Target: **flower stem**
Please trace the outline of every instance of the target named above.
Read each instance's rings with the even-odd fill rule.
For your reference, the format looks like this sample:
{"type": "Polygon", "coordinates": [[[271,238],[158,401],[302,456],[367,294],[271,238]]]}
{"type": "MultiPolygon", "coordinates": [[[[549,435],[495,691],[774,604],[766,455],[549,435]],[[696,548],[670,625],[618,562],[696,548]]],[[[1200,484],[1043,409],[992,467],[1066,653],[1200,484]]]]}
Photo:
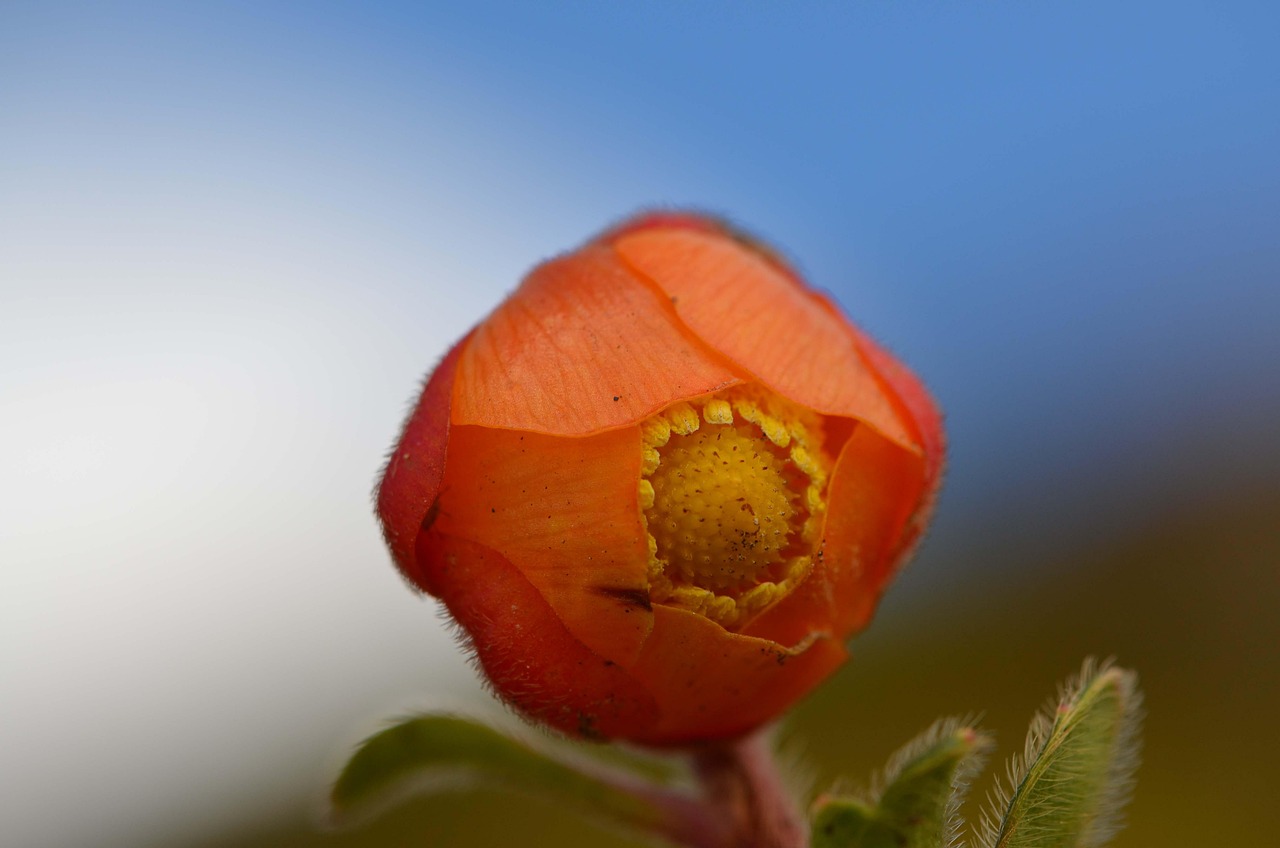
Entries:
{"type": "Polygon", "coordinates": [[[807,843],[807,827],[796,803],[783,785],[768,741],[764,733],[757,733],[737,740],[701,747],[693,753],[694,770],[703,787],[705,802],[715,817],[729,826],[716,848],[803,848],[807,843]]]}
{"type": "Polygon", "coordinates": [[[692,793],[661,788],[618,775],[597,775],[611,786],[646,802],[659,813],[657,819],[632,819],[632,825],[688,848],[806,848],[808,834],[805,819],[781,779],[768,741],[764,732],[735,740],[701,745],[688,752],[700,792],[692,793]]]}

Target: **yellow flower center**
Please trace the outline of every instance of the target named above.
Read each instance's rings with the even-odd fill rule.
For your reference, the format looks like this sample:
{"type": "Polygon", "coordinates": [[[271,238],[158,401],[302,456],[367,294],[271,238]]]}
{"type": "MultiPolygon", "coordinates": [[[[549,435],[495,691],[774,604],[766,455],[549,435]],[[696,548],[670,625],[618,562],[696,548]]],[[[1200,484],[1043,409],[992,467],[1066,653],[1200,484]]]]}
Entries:
{"type": "Polygon", "coordinates": [[[690,403],[679,403],[643,422],[644,452],[640,492],[650,551],[649,573],[651,601],[689,609],[732,629],[785,595],[811,570],[825,505],[826,483],[832,463],[820,444],[821,418],[757,387],[739,387],[690,403]]]}

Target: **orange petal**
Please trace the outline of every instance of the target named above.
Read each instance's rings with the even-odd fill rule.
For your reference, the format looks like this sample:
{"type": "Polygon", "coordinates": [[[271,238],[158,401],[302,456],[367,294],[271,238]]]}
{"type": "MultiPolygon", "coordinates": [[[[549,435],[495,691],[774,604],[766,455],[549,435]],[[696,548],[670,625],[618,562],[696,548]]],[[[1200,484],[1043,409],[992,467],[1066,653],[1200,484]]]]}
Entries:
{"type": "Polygon", "coordinates": [[[468,635],[481,665],[496,691],[526,714],[570,734],[589,737],[628,737],[651,725],[657,712],[653,699],[622,667],[591,652],[569,633],[542,596],[507,559],[487,547],[440,533],[438,529],[423,534],[418,545],[418,565],[459,624],[468,635]]]}
{"type": "Polygon", "coordinates": [[[894,558],[897,563],[907,557],[922,534],[930,518],[941,482],[942,471],[945,460],[945,439],[941,413],[930,394],[914,373],[869,337],[864,336],[861,344],[869,360],[875,364],[880,374],[893,388],[915,423],[924,449],[923,487],[924,493],[905,530],[894,558]]]}
{"type": "MultiPolygon", "coordinates": [[[[455,345],[432,373],[415,408],[405,424],[398,443],[390,456],[378,488],[377,507],[385,538],[400,571],[411,579],[415,542],[424,523],[431,514],[443,477],[449,433],[450,403],[458,359],[468,340],[469,335],[455,345]]],[[[419,588],[428,589],[424,584],[418,583],[419,588]]]]}
{"type": "Polygon", "coordinates": [[[711,234],[729,239],[742,247],[755,253],[768,264],[784,275],[803,291],[811,291],[782,255],[751,233],[740,228],[728,220],[714,215],[670,210],[655,210],[638,214],[603,232],[593,242],[612,243],[628,235],[648,230],[661,230],[684,229],[711,234]]]}
{"type": "Polygon", "coordinates": [[[758,253],[725,237],[688,229],[644,230],[622,236],[613,245],[625,262],[672,297],[677,314],[700,339],[738,364],[779,394],[822,413],[857,418],[909,450],[920,450],[909,424],[905,423],[898,406],[853,343],[843,319],[833,315],[790,277],[758,253]]]}
{"type": "Polygon", "coordinates": [[[841,616],[836,612],[834,587],[828,575],[829,568],[821,559],[807,577],[786,596],[749,621],[740,631],[743,635],[770,640],[782,645],[796,645],[816,634],[822,634],[841,641],[848,633],[837,630],[837,623],[841,616]]]}
{"type": "Polygon", "coordinates": [[[625,269],[610,248],[595,245],[543,264],[531,272],[519,289],[478,328],[459,361],[452,422],[528,430],[559,435],[580,435],[636,423],[673,402],[720,389],[740,381],[727,364],[684,333],[668,301],[625,269]]]}
{"type": "Polygon", "coordinates": [[[595,238],[593,242],[610,243],[632,233],[654,229],[687,229],[716,234],[733,235],[732,227],[726,220],[713,216],[673,210],[653,210],[635,215],[606,230],[595,238]]]}
{"type": "Polygon", "coordinates": [[[638,428],[631,427],[582,438],[553,437],[535,433],[454,425],[436,525],[444,533],[500,550],[545,598],[571,633],[603,658],[630,666],[652,626],[646,571],[648,552],[638,501],[642,441],[638,428]]]}
{"type": "Polygon", "coordinates": [[[660,605],[654,608],[654,630],[631,674],[655,697],[660,715],[658,723],[633,739],[652,745],[669,745],[741,735],[777,717],[840,666],[848,655],[840,641],[818,637],[791,650],[766,640],[731,634],[702,615],[660,605]]]}
{"type": "Polygon", "coordinates": [[[891,387],[915,425],[925,462],[925,485],[931,492],[937,488],[945,455],[945,442],[941,413],[929,392],[916,375],[872,338],[851,327],[857,339],[858,346],[883,380],[891,387]]]}
{"type": "Polygon", "coordinates": [[[741,632],[789,644],[813,632],[824,630],[841,640],[866,626],[886,585],[914,539],[911,517],[919,510],[925,497],[921,458],[898,447],[867,427],[855,427],[835,466],[829,488],[829,505],[819,561],[808,577],[793,592],[750,622],[741,632]]]}
{"type": "Polygon", "coordinates": [[[921,503],[924,492],[922,460],[861,426],[854,431],[838,459],[829,487],[829,510],[822,545],[822,560],[833,597],[833,607],[839,615],[835,623],[838,633],[844,637],[864,627],[901,558],[906,525],[921,503]]]}

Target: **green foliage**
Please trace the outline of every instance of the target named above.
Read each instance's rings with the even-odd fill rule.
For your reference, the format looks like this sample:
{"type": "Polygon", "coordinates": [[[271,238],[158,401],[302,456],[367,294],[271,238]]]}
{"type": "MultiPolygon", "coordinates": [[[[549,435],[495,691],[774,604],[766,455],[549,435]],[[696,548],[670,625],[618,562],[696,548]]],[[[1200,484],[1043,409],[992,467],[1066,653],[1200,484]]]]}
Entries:
{"type": "Polygon", "coordinates": [[[958,832],[957,811],[973,774],[979,769],[990,742],[981,733],[955,720],[948,720],[936,724],[894,755],[870,798],[825,797],[819,799],[813,811],[812,848],[935,848],[952,844],[958,832]]]}
{"type": "Polygon", "coordinates": [[[1142,701],[1134,673],[1106,664],[1099,666],[1088,660],[1078,678],[1066,686],[1057,705],[1052,704],[1033,721],[1023,756],[1010,763],[1007,782],[998,790],[985,816],[981,843],[988,848],[1093,848],[1105,842],[1119,828],[1121,811],[1131,792],[1138,756],[1142,701]]]}
{"type": "MultiPolygon", "coordinates": [[[[1122,809],[1131,792],[1137,763],[1142,709],[1135,674],[1111,665],[1087,661],[1082,671],[1032,723],[1024,753],[1010,764],[1006,781],[998,788],[984,817],[980,842],[983,848],[1097,848],[1118,830],[1122,809]]],[[[877,789],[864,798],[823,796],[813,807],[812,848],[945,848],[956,844],[961,832],[957,812],[970,780],[979,767],[990,742],[982,734],[953,720],[936,725],[893,756],[877,789]]]]}
{"type": "Polygon", "coordinates": [[[878,848],[892,846],[892,830],[878,822],[875,808],[855,798],[823,796],[816,802],[811,821],[811,848],[878,848]]]}
{"type": "Polygon", "coordinates": [[[411,796],[461,789],[478,782],[536,796],[574,807],[587,814],[647,830],[660,829],[663,813],[639,795],[581,771],[538,752],[486,726],[457,716],[429,715],[410,719],[377,733],[364,741],[338,777],[330,797],[335,824],[344,824],[377,813],[411,796]]]}
{"type": "MultiPolygon", "coordinates": [[[[748,779],[751,769],[722,773],[706,782],[701,795],[669,785],[680,771],[622,751],[605,752],[610,762],[587,771],[537,751],[486,726],[462,718],[436,715],[412,718],[367,738],[344,768],[331,793],[334,822],[347,823],[412,795],[458,789],[477,782],[548,799],[590,816],[696,848],[726,848],[745,833],[731,817],[742,813],[739,779],[748,779]]],[[[1087,661],[1080,675],[1032,723],[1023,754],[1013,759],[984,816],[978,842],[981,848],[1098,848],[1119,828],[1121,811],[1132,790],[1143,710],[1135,674],[1106,663],[1087,661]]],[[[814,803],[811,819],[811,848],[951,848],[959,843],[962,828],[957,811],[991,744],[988,736],[954,718],[938,723],[897,752],[866,794],[858,796],[825,795],[814,803]]],[[[755,802],[790,804],[785,799],[762,796],[755,802]]]]}

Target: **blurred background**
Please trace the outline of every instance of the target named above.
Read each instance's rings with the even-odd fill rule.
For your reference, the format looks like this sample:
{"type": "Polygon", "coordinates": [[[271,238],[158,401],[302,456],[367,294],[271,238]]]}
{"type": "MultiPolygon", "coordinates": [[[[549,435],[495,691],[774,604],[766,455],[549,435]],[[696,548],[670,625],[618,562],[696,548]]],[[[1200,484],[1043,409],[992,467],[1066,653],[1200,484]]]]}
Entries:
{"type": "Polygon", "coordinates": [[[860,780],[937,715],[980,712],[1011,754],[1036,707],[1086,654],[1113,655],[1142,674],[1150,711],[1137,796],[1118,846],[1263,845],[1274,839],[1280,672],[1280,16],[1268,3],[660,3],[624,4],[62,3],[0,3],[0,843],[16,846],[506,845],[515,826],[524,845],[635,845],[536,803],[483,792],[414,803],[363,832],[320,836],[312,828],[325,789],[352,744],[390,715],[438,706],[498,717],[428,601],[410,594],[391,566],[370,511],[369,488],[422,374],[534,264],[643,206],[691,206],[724,214],[776,244],[927,380],[947,411],[952,460],[937,522],[921,554],[887,597],[875,626],[854,643],[855,661],[803,705],[787,727],[819,789],[842,773],[860,780]]]}

